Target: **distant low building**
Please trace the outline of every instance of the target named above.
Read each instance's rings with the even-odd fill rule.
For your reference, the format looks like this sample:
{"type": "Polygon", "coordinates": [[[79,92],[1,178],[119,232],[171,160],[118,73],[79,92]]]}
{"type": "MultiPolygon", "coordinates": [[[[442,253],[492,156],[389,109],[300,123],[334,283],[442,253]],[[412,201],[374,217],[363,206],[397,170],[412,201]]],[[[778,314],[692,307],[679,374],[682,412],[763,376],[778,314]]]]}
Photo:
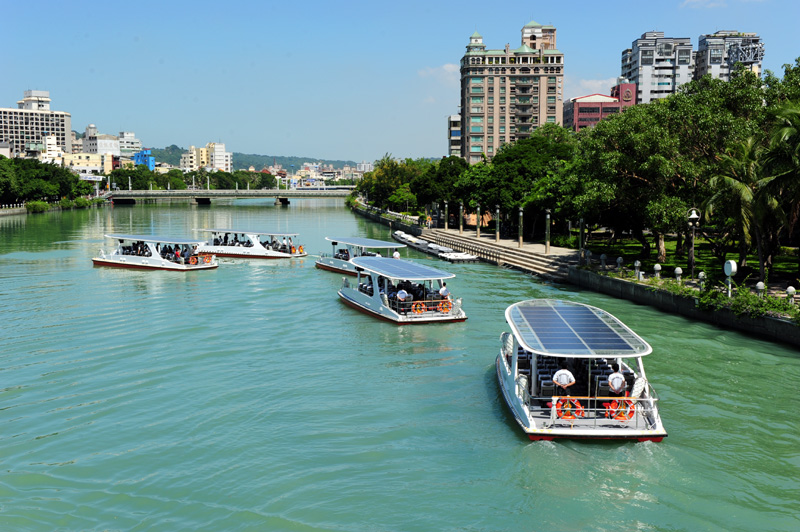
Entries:
{"type": "Polygon", "coordinates": [[[180,167],[183,172],[197,171],[201,168],[205,168],[210,171],[220,171],[233,172],[232,157],[232,153],[225,151],[225,144],[221,143],[208,143],[205,147],[201,148],[190,146],[189,150],[181,155],[180,167]]]}
{"type": "Polygon", "coordinates": [[[573,98],[564,104],[563,127],[576,131],[596,125],[599,121],[609,116],[622,112],[625,108],[635,105],[637,101],[636,85],[625,80],[619,80],[618,84],[612,87],[610,95],[595,94],[573,98]]]}

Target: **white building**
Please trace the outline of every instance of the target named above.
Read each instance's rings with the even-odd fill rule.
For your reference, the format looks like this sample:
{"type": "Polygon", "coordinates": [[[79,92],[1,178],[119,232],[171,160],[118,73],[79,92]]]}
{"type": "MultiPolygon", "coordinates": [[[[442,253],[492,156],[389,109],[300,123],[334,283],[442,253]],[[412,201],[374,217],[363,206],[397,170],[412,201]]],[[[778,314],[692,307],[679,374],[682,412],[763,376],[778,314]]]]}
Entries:
{"type": "Polygon", "coordinates": [[[181,155],[180,167],[183,172],[197,171],[201,168],[205,168],[209,171],[219,171],[232,172],[232,153],[225,151],[225,144],[221,143],[209,143],[203,148],[197,148],[194,146],[190,146],[189,150],[181,155]]]}
{"type": "Polygon", "coordinates": [[[461,115],[450,115],[448,118],[447,134],[448,142],[448,156],[461,156],[461,115]]]}
{"type": "Polygon", "coordinates": [[[663,31],[651,31],[645,33],[632,43],[632,47],[622,52],[622,61],[621,76],[637,84],[637,103],[648,103],[653,100],[663,98],[675,93],[680,86],[692,80],[694,71],[693,56],[693,47],[689,38],[666,38],[663,31]]]}
{"type": "Polygon", "coordinates": [[[695,63],[694,78],[699,79],[709,73],[713,78],[728,81],[736,63],[740,63],[760,77],[764,52],[764,44],[756,33],[745,33],[737,31],[724,30],[709,34],[699,36],[698,49],[695,55],[695,63]]]}
{"type": "Polygon", "coordinates": [[[33,90],[26,90],[23,99],[17,102],[17,109],[7,108],[0,108],[0,142],[9,143],[11,155],[18,156],[23,156],[27,153],[34,153],[38,154],[44,151],[44,138],[49,135],[54,135],[57,143],[64,152],[72,152],[71,123],[71,113],[50,110],[50,102],[49,91],[33,90]]]}
{"type": "Polygon", "coordinates": [[[142,142],[135,137],[135,133],[131,132],[119,132],[120,154],[121,156],[132,157],[136,153],[142,150],[142,142]]]}

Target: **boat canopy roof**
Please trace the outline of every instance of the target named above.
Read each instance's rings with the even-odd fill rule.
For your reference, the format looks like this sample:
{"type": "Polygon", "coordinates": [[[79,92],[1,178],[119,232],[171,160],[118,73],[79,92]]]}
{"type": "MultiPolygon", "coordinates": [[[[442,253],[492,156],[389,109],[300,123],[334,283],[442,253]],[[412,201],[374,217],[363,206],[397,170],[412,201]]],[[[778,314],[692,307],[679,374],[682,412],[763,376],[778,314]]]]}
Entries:
{"type": "Polygon", "coordinates": [[[105,234],[107,238],[130,241],[141,241],[153,243],[188,245],[196,245],[203,244],[203,241],[195,239],[186,239],[170,237],[164,237],[149,235],[112,234],[105,234]]]}
{"type": "Polygon", "coordinates": [[[350,260],[356,267],[368,271],[393,279],[413,281],[420,281],[452,278],[456,275],[441,270],[413,262],[400,259],[377,257],[356,257],[350,260]]]}
{"type": "Polygon", "coordinates": [[[557,357],[580,358],[593,358],[604,357],[615,358],[638,357],[649,354],[653,351],[650,345],[615,317],[604,310],[584,304],[561,300],[545,299],[534,299],[516,303],[506,308],[506,319],[520,345],[527,350],[538,354],[557,357]]]}
{"type": "Polygon", "coordinates": [[[201,232],[222,233],[240,234],[259,235],[264,235],[280,237],[291,237],[298,236],[300,233],[287,233],[265,232],[254,231],[237,229],[196,229],[201,232]]]}
{"type": "Polygon", "coordinates": [[[405,244],[396,243],[373,239],[357,237],[346,237],[342,238],[330,237],[326,237],[326,240],[333,242],[335,246],[337,243],[347,245],[363,248],[389,249],[406,247],[405,244]]]}

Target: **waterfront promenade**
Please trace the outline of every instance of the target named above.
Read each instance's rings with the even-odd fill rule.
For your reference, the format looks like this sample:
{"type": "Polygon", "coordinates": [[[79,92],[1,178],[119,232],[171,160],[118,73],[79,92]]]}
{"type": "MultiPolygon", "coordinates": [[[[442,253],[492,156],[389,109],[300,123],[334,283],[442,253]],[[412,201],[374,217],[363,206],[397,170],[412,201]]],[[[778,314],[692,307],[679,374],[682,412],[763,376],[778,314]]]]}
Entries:
{"type": "Polygon", "coordinates": [[[522,242],[521,247],[519,239],[497,238],[493,233],[483,234],[478,238],[476,229],[466,230],[437,228],[439,229],[423,229],[421,237],[431,242],[451,248],[457,251],[473,254],[484,260],[501,266],[510,267],[538,275],[547,279],[567,283],[569,264],[578,265],[579,251],[550,245],[548,253],[544,243],[522,242]]]}

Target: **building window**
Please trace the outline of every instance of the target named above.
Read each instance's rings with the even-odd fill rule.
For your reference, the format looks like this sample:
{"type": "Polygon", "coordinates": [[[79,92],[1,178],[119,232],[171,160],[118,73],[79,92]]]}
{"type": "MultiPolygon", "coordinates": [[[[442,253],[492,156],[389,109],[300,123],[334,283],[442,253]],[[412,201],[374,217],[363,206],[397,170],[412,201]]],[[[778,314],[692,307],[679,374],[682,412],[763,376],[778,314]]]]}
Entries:
{"type": "MultiPolygon", "coordinates": [[[[474,96],[470,98],[471,103],[483,103],[484,98],[481,96],[474,96]]],[[[491,103],[491,102],[492,101],[488,102],[491,103]]]]}
{"type": "Polygon", "coordinates": [[[482,123],[483,121],[483,117],[477,116],[474,116],[470,117],[470,122],[473,123],[482,123]]]}
{"type": "MultiPolygon", "coordinates": [[[[555,104],[556,102],[556,96],[548,96],[547,99],[547,103],[550,104],[555,104]]],[[[537,98],[537,102],[538,104],[538,100],[537,98]]]]}
{"type": "Polygon", "coordinates": [[[476,153],[475,152],[479,153],[482,151],[482,147],[480,146],[470,146],[470,152],[476,153]]]}
{"type": "Polygon", "coordinates": [[[475,84],[479,84],[483,82],[483,78],[479,77],[472,77],[471,79],[471,83],[475,84]]]}
{"type": "Polygon", "coordinates": [[[473,133],[482,133],[483,131],[483,127],[481,126],[471,126],[470,128],[470,132],[473,133]]]}
{"type": "Polygon", "coordinates": [[[487,103],[490,105],[494,104],[494,100],[493,96],[489,96],[488,99],[487,103]]]}

